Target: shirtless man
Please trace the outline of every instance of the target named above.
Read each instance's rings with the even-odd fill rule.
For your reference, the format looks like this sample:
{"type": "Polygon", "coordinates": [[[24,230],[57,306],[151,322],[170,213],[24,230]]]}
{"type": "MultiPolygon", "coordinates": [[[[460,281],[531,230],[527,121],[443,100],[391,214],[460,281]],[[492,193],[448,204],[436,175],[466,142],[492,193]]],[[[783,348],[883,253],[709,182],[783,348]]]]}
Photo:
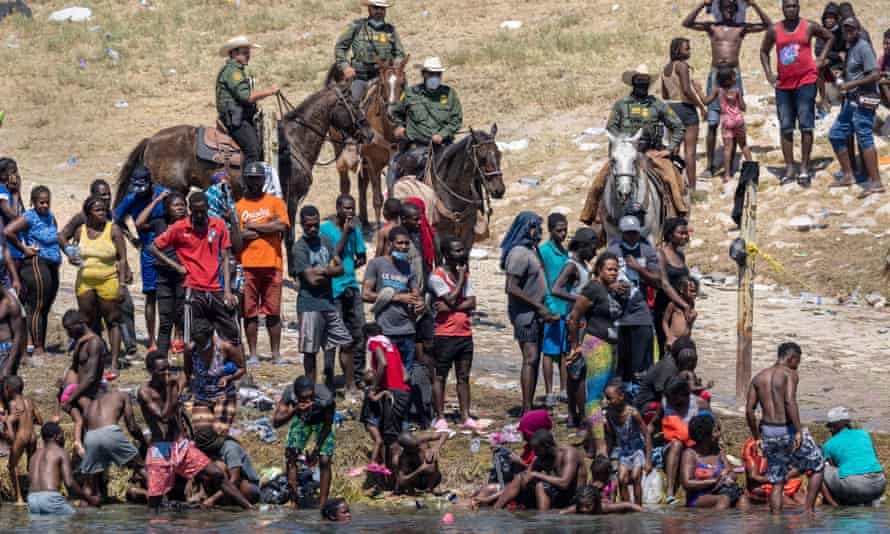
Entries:
{"type": "Polygon", "coordinates": [[[0,379],[17,374],[18,369],[26,342],[26,331],[25,321],[22,315],[22,308],[18,300],[4,287],[0,287],[0,379]]]}
{"type": "Polygon", "coordinates": [[[535,432],[529,442],[537,457],[528,470],[515,477],[504,489],[500,497],[494,505],[494,509],[502,509],[515,499],[528,508],[535,508],[540,511],[565,508],[572,504],[577,490],[586,484],[586,475],[581,454],[576,448],[569,446],[557,447],[552,434],[549,430],[542,429],[535,432]]]}
{"type": "Polygon", "coordinates": [[[141,385],[138,391],[138,400],[144,418],[151,432],[151,439],[145,463],[147,472],[148,500],[150,509],[157,510],[164,495],[174,488],[176,476],[202,483],[206,487],[221,488],[224,494],[245,509],[254,509],[218,466],[210,461],[186,435],[179,396],[185,384],[184,373],[174,377],[169,370],[169,362],[163,353],[152,351],[146,357],[146,366],[151,375],[149,379],[141,385]]]}
{"type": "Polygon", "coordinates": [[[413,495],[417,491],[433,491],[439,484],[442,478],[438,463],[441,449],[449,434],[443,432],[429,436],[418,436],[409,432],[404,432],[397,438],[401,451],[394,457],[394,468],[397,474],[397,484],[396,489],[397,493],[413,495]],[[435,442],[433,446],[428,445],[435,442]]]}
{"type": "Polygon", "coordinates": [[[74,478],[70,461],[64,447],[64,433],[57,423],[49,422],[42,426],[41,435],[44,445],[33,456],[29,471],[29,491],[27,502],[30,514],[73,514],[74,510],[58,490],[61,482],[65,484],[69,495],[77,496],[86,500],[90,505],[99,506],[101,501],[98,496],[86,494],[74,478]]]}
{"type": "Polygon", "coordinates": [[[808,473],[809,478],[805,510],[812,512],[822,484],[824,459],[821,451],[807,431],[801,425],[796,395],[799,378],[797,371],[801,358],[801,349],[796,343],[784,343],[779,346],[777,362],[771,367],[760,371],[753,379],[748,391],[746,406],[746,419],[752,434],[763,452],[768,464],[767,481],[774,486],[770,495],[770,509],[772,513],[781,513],[783,504],[783,489],[790,472],[808,473]],[[762,415],[759,426],[755,411],[759,404],[762,415]]]}
{"type": "Polygon", "coordinates": [[[10,478],[16,498],[16,505],[25,505],[17,470],[17,466],[23,454],[27,453],[29,467],[36,448],[36,436],[34,432],[34,422],[41,426],[42,420],[33,401],[24,397],[23,392],[24,383],[20,376],[9,376],[4,380],[3,389],[3,395],[9,402],[9,412],[2,437],[11,444],[8,467],[10,478]]]}
{"type": "MultiPolygon", "coordinates": [[[[706,32],[710,38],[712,51],[711,69],[707,81],[707,95],[717,90],[716,77],[717,70],[721,67],[728,67],[736,70],[736,78],[739,91],[743,92],[740,64],[740,53],[743,40],[746,35],[765,31],[771,27],[772,22],[755,0],[748,0],[747,4],[756,11],[761,20],[760,24],[740,23],[735,22],[738,6],[736,0],[718,0],[722,17],[720,22],[697,22],[696,20],[701,11],[712,4],[713,0],[704,0],[692,11],[682,23],[685,28],[706,32]]],[[[716,171],[713,166],[718,127],[720,123],[720,99],[715,99],[708,107],[707,119],[708,127],[706,151],[707,161],[707,171],[713,175],[716,171]]],[[[731,162],[724,162],[724,165],[731,165],[731,162]]]]}
{"type": "Polygon", "coordinates": [[[137,472],[141,477],[145,478],[142,460],[137,449],[124,434],[118,423],[122,417],[129,433],[140,445],[140,449],[146,450],[148,445],[142,430],[136,422],[129,394],[119,391],[105,393],[100,392],[96,399],[87,406],[84,418],[86,429],[84,440],[84,454],[79,471],[92,479],[90,484],[92,493],[106,496],[102,473],[106,471],[112,463],[118,466],[125,466],[137,472]]]}
{"type": "Polygon", "coordinates": [[[74,433],[74,448],[78,454],[83,455],[83,416],[90,402],[96,398],[100,389],[105,355],[107,351],[103,340],[89,328],[85,317],[81,312],[72,309],[65,312],[62,321],[69,337],[75,340],[70,370],[63,381],[63,391],[60,399],[61,409],[70,415],[75,424],[74,433]]]}

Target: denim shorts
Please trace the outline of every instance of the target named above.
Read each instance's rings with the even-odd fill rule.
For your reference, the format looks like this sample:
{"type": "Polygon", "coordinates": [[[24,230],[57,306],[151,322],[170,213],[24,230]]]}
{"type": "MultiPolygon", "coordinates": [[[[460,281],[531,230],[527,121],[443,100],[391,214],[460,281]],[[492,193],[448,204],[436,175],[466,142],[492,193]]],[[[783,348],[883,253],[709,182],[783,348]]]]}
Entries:
{"type": "MultiPolygon", "coordinates": [[[[707,112],[707,121],[709,126],[715,127],[720,124],[721,113],[720,98],[716,98],[708,105],[707,112]]],[[[713,91],[717,91],[717,69],[712,69],[709,74],[707,79],[706,94],[711,95],[713,91]]],[[[744,97],[744,89],[742,79],[742,75],[740,69],[736,67],[736,86],[739,90],[740,96],[744,97]]]]}
{"type": "Polygon", "coordinates": [[[801,132],[812,132],[815,127],[815,103],[817,91],[816,84],[804,84],[796,89],[787,90],[783,89],[776,89],[776,103],[781,133],[786,134],[793,131],[796,123],[801,132]]]}
{"type": "Polygon", "coordinates": [[[842,152],[847,150],[847,139],[854,133],[862,150],[872,149],[875,145],[873,132],[876,110],[866,109],[853,102],[847,101],[843,105],[829,133],[829,139],[836,152],[842,152]]]}

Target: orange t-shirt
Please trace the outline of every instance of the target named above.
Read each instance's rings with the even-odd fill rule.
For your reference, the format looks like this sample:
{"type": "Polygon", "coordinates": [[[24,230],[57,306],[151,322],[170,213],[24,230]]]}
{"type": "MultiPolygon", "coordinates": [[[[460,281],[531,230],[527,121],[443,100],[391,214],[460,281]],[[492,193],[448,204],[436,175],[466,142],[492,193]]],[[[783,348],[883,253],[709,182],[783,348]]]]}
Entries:
{"type": "MultiPolygon", "coordinates": [[[[265,194],[259,199],[251,199],[243,198],[236,203],[236,208],[242,232],[249,223],[264,224],[276,220],[283,221],[289,228],[290,224],[286,207],[282,200],[272,195],[265,194]]],[[[254,240],[245,243],[241,256],[241,263],[244,268],[273,268],[279,270],[283,267],[282,234],[265,234],[254,240]]]]}

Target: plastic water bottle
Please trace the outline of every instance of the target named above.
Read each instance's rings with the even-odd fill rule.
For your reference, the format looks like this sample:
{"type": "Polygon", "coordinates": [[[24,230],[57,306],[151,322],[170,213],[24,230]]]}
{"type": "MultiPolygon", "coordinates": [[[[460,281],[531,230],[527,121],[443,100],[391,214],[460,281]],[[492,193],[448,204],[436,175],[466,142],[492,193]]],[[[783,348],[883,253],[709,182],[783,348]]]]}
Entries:
{"type": "Polygon", "coordinates": [[[477,438],[473,438],[475,439],[471,440],[470,447],[470,452],[473,454],[478,454],[480,450],[481,444],[480,440],[477,438]]]}

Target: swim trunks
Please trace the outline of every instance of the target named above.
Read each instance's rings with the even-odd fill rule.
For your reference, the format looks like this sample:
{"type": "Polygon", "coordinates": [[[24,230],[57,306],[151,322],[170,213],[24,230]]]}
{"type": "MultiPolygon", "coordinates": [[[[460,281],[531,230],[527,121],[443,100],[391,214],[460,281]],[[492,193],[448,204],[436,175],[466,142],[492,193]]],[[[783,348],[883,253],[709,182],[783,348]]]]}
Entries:
{"type": "MultiPolygon", "coordinates": [[[[293,463],[297,457],[305,448],[311,436],[314,434],[317,440],[320,435],[324,425],[323,423],[313,424],[308,424],[302,421],[299,417],[294,417],[290,424],[285,444],[285,454],[287,463],[293,463]]],[[[331,430],[327,437],[319,448],[320,454],[325,456],[332,457],[335,450],[334,429],[332,424],[331,430]]]]}
{"type": "Polygon", "coordinates": [[[798,449],[794,451],[794,442],[795,428],[790,425],[774,425],[762,423],[760,425],[763,452],[767,462],[767,479],[770,484],[784,483],[792,467],[803,473],[808,471],[821,472],[824,467],[824,458],[820,448],[816,444],[806,429],[802,430],[802,443],[798,449]]]}
{"type": "Polygon", "coordinates": [[[148,477],[148,497],[156,497],[164,495],[174,488],[175,479],[177,475],[190,480],[206,468],[210,461],[208,457],[198,449],[192,441],[183,438],[175,442],[156,442],[150,445],[146,458],[146,469],[148,477]]]}
{"type": "Polygon", "coordinates": [[[37,492],[29,493],[27,497],[27,503],[30,514],[52,515],[75,514],[74,509],[58,491],[45,491],[43,492],[37,492]]]}
{"type": "Polygon", "coordinates": [[[101,428],[87,431],[84,438],[84,445],[85,453],[79,471],[86,474],[93,474],[106,471],[112,463],[118,466],[124,466],[137,456],[138,451],[125,435],[119,425],[111,425],[101,428]]]}
{"type": "MultiPolygon", "coordinates": [[[[11,355],[12,343],[8,341],[0,343],[0,369],[5,369],[11,355]]],[[[15,371],[13,369],[13,374],[15,371]]]]}

